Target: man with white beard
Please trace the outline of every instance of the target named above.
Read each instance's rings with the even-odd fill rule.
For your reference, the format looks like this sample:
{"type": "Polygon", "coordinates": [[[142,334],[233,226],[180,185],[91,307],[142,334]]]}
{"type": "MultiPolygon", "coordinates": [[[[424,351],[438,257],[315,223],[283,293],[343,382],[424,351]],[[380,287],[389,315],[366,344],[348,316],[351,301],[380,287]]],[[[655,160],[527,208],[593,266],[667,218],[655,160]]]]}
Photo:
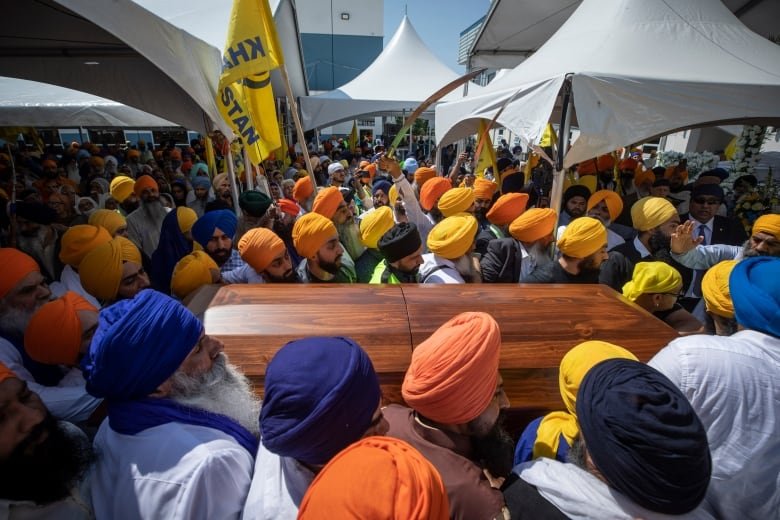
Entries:
{"type": "Polygon", "coordinates": [[[331,220],[337,229],[341,245],[346,253],[342,258],[342,262],[346,269],[355,274],[354,260],[361,256],[366,249],[361,240],[359,228],[351,211],[341,192],[338,188],[331,186],[318,192],[312,206],[312,212],[317,213],[331,220]]]}
{"type": "Polygon", "coordinates": [[[89,352],[83,362],[88,392],[108,402],[108,418],[101,425],[94,442],[99,457],[92,475],[91,498],[97,518],[155,518],[178,519],[201,518],[239,518],[250,486],[259,432],[259,400],[254,396],[248,380],[227,362],[221,341],[205,334],[202,323],[178,301],[152,290],[144,290],[130,300],[123,300],[103,310],[89,352]]]}
{"type": "Polygon", "coordinates": [[[136,180],[134,186],[134,193],[140,200],[140,207],[127,216],[128,237],[134,242],[143,253],[150,257],[157,248],[159,241],[163,221],[168,211],[160,200],[159,187],[156,181],[149,175],[143,175],[136,180]]]}

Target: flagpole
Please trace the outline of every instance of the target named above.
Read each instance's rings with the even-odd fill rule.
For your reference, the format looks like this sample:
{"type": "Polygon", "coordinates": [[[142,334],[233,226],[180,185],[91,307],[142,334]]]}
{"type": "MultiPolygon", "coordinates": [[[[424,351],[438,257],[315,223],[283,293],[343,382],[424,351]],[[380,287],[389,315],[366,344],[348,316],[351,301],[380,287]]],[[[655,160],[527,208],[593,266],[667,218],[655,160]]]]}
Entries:
{"type": "Polygon", "coordinates": [[[251,191],[254,190],[254,173],[252,164],[249,159],[247,151],[246,146],[242,146],[242,153],[245,169],[246,182],[247,190],[251,191]]]}
{"type": "Polygon", "coordinates": [[[232,150],[228,141],[226,158],[228,169],[228,175],[234,202],[234,211],[238,217],[241,215],[239,204],[239,199],[238,184],[235,173],[232,150]]]}
{"type": "Polygon", "coordinates": [[[286,93],[293,117],[299,142],[301,142],[301,148],[312,185],[316,191],[317,184],[308,150],[308,148],[298,113],[297,106],[292,90],[285,64],[279,65],[279,71],[285,86],[286,93]]]}

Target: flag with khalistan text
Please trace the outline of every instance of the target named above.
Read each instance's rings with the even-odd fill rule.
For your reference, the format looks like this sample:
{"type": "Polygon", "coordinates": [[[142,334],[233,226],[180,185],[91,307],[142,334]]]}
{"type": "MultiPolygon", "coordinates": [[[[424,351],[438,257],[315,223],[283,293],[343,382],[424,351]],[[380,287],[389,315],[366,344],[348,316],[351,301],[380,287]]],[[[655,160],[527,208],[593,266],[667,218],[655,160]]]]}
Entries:
{"type": "Polygon", "coordinates": [[[234,0],[229,23],[228,34],[224,52],[222,68],[216,100],[219,109],[224,119],[241,139],[253,164],[259,164],[281,145],[270,72],[283,64],[283,56],[268,2],[268,0],[234,0]]]}
{"type": "Polygon", "coordinates": [[[484,139],[482,142],[482,148],[477,159],[477,163],[475,169],[475,175],[478,177],[483,177],[486,168],[491,167],[495,178],[498,179],[498,174],[496,162],[496,155],[485,120],[481,120],[479,125],[478,136],[479,139],[484,139]]]}

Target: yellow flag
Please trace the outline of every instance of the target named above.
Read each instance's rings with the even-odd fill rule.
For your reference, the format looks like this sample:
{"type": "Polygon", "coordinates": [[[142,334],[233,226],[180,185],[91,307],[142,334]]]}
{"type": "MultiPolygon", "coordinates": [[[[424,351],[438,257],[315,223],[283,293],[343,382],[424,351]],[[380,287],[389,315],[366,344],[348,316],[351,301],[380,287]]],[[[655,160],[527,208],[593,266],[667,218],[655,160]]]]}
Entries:
{"type": "Polygon", "coordinates": [[[540,141],[539,146],[543,148],[546,147],[551,147],[555,145],[558,141],[557,136],[555,132],[551,123],[548,123],[543,133],[540,141]]]}
{"type": "Polygon", "coordinates": [[[290,154],[288,152],[288,146],[284,127],[281,124],[279,127],[281,147],[277,149],[275,153],[277,161],[281,160],[284,168],[285,169],[289,168],[291,164],[290,154]]]}
{"type": "Polygon", "coordinates": [[[349,150],[351,152],[357,147],[358,143],[358,130],[356,125],[356,121],[353,121],[353,127],[348,140],[349,150]]]}
{"type": "Polygon", "coordinates": [[[223,66],[216,98],[217,104],[224,119],[242,139],[252,163],[259,164],[274,150],[281,146],[273,94],[269,72],[283,63],[282,47],[279,43],[268,0],[234,0],[223,59],[223,66]]]}
{"type": "Polygon", "coordinates": [[[217,168],[215,156],[214,151],[213,143],[210,137],[206,136],[205,139],[205,157],[209,172],[209,176],[213,178],[217,173],[217,168]]]}
{"type": "Polygon", "coordinates": [[[724,155],[727,160],[732,160],[736,153],[737,147],[737,136],[734,136],[732,140],[729,142],[724,151],[724,155]]]}
{"type": "Polygon", "coordinates": [[[492,144],[485,120],[480,120],[479,131],[478,137],[481,138],[484,134],[484,139],[475,169],[475,175],[478,177],[482,177],[486,168],[491,167],[495,178],[498,179],[498,172],[496,162],[495,150],[492,144]]]}

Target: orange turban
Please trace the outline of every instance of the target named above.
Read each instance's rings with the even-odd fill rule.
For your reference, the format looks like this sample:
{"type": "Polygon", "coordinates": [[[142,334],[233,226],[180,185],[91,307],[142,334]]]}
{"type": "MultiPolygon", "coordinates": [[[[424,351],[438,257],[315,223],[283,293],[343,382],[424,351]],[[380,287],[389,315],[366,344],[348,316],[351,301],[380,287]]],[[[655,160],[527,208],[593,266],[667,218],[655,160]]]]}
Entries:
{"type": "Polygon", "coordinates": [[[18,378],[16,374],[9,369],[5,364],[1,363],[0,364],[0,383],[1,383],[7,379],[12,378],[18,378]]]}
{"type": "Polygon", "coordinates": [[[619,170],[623,171],[628,170],[634,172],[639,164],[635,159],[629,158],[625,158],[620,161],[618,165],[619,170]]]}
{"type": "Polygon", "coordinates": [[[103,158],[98,156],[91,156],[88,161],[90,166],[94,168],[103,168],[105,164],[105,162],[103,158]]]}
{"type": "Polygon", "coordinates": [[[47,160],[42,161],[42,167],[47,168],[45,167],[51,168],[55,168],[55,170],[58,166],[57,163],[53,160],[49,159],[45,159],[47,160]]]}
{"type": "Polygon", "coordinates": [[[473,190],[468,188],[455,188],[448,191],[442,195],[438,202],[439,211],[446,217],[454,215],[458,213],[466,212],[474,203],[475,196],[473,190]]]}
{"type": "Polygon", "coordinates": [[[128,159],[135,158],[140,158],[141,156],[141,152],[136,149],[132,149],[127,151],[127,157],[128,159]]]}
{"type": "Polygon", "coordinates": [[[2,266],[2,275],[0,275],[0,298],[3,298],[23,280],[29,274],[35,272],[40,272],[40,268],[34,259],[28,255],[14,248],[0,248],[0,266],[2,266]]]}
{"type": "Polygon", "coordinates": [[[301,503],[298,520],[326,520],[343,517],[366,519],[421,520],[449,520],[449,505],[446,490],[439,474],[433,465],[413,447],[401,440],[389,437],[371,436],[356,442],[339,453],[323,468],[309,487],[301,503]]]}
{"type": "Polygon", "coordinates": [[[337,229],[330,219],[323,216],[317,213],[308,213],[299,218],[294,224],[292,233],[294,245],[296,249],[303,257],[308,258],[313,257],[324,244],[333,238],[337,238],[338,234],[337,229]]]}
{"type": "Polygon", "coordinates": [[[115,211],[104,209],[98,209],[90,215],[88,223],[91,225],[100,226],[107,230],[112,237],[116,234],[117,230],[126,225],[126,218],[119,213],[115,211]]]}
{"type": "Polygon", "coordinates": [[[120,203],[124,202],[134,191],[135,182],[132,178],[122,175],[114,177],[110,184],[110,195],[120,203]]]}
{"type": "Polygon", "coordinates": [[[465,213],[460,213],[445,218],[433,227],[428,235],[427,242],[428,249],[432,252],[444,258],[452,260],[456,259],[464,255],[468,252],[475,240],[478,229],[478,224],[476,220],[472,215],[465,213]]]}
{"type": "Polygon", "coordinates": [[[514,220],[509,227],[509,231],[513,238],[521,242],[530,243],[537,241],[552,234],[557,220],[557,215],[555,211],[549,208],[532,208],[525,212],[514,220]]]}
{"type": "Polygon", "coordinates": [[[634,182],[635,186],[639,187],[643,184],[648,183],[652,184],[655,180],[655,175],[652,170],[644,170],[635,173],[634,182]]]}
{"type": "Polygon", "coordinates": [[[284,242],[270,229],[261,227],[251,229],[244,234],[239,241],[237,247],[242,259],[254,269],[257,273],[261,273],[266,270],[273,260],[283,253],[286,249],[284,242]]]}
{"type": "Polygon", "coordinates": [[[142,265],[141,255],[137,247],[129,239],[119,236],[110,241],[95,248],[84,257],[79,267],[79,275],[83,287],[87,292],[100,300],[107,301],[112,301],[116,299],[122,277],[122,264],[127,261],[142,265]]]}
{"type": "Polygon", "coordinates": [[[368,172],[369,172],[369,179],[373,179],[375,177],[377,168],[377,164],[376,163],[372,163],[370,164],[363,169],[368,172]]]}
{"type": "Polygon", "coordinates": [[[590,211],[594,207],[598,205],[601,201],[605,201],[609,212],[610,220],[613,221],[620,215],[623,209],[623,202],[621,197],[616,193],[610,190],[599,190],[592,194],[588,200],[587,205],[587,211],[590,211]]]}
{"type": "Polygon", "coordinates": [[[607,232],[604,226],[599,220],[589,217],[581,217],[574,220],[567,226],[558,242],[558,248],[565,256],[582,259],[587,257],[607,245],[607,232]]]}
{"type": "Polygon", "coordinates": [[[177,148],[173,148],[170,153],[170,159],[177,160],[181,160],[182,156],[181,151],[177,148]]]}
{"type": "Polygon", "coordinates": [[[339,206],[344,200],[339,188],[332,186],[319,191],[313,203],[312,212],[317,213],[329,219],[332,219],[338,209],[339,206]]]}
{"type": "Polygon", "coordinates": [[[592,175],[596,175],[597,171],[597,160],[596,158],[581,162],[577,166],[577,174],[580,176],[592,175]]]}
{"type": "Polygon", "coordinates": [[[450,425],[464,424],[476,418],[487,409],[495,394],[497,385],[501,336],[498,324],[489,314],[480,312],[466,312],[456,316],[437,329],[433,334],[413,350],[411,362],[402,385],[402,396],[408,405],[425,417],[439,423],[450,425]]]}
{"type": "Polygon", "coordinates": [[[365,214],[361,220],[359,228],[362,243],[367,247],[371,249],[378,249],[378,242],[382,236],[394,226],[393,210],[388,206],[383,206],[365,214]]]}
{"type": "Polygon", "coordinates": [[[277,205],[280,210],[284,213],[294,217],[298,216],[301,210],[300,206],[295,202],[286,198],[282,198],[277,201],[277,205]]]}
{"type": "Polygon", "coordinates": [[[213,283],[212,270],[220,271],[215,261],[208,254],[203,251],[195,251],[183,257],[175,266],[172,274],[171,283],[171,293],[179,299],[183,299],[201,286],[213,283]]]}
{"type": "Polygon", "coordinates": [[[525,211],[529,198],[528,194],[522,193],[507,193],[498,198],[486,215],[487,219],[492,223],[499,226],[509,225],[511,223],[525,211]]]}
{"type": "Polygon", "coordinates": [[[422,188],[425,183],[436,176],[436,171],[434,168],[426,167],[419,167],[414,173],[414,180],[418,187],[418,188],[422,188]]]}
{"type": "Polygon", "coordinates": [[[136,196],[140,198],[141,195],[144,190],[149,189],[159,190],[159,187],[156,181],[151,176],[147,175],[141,175],[135,182],[133,190],[136,196]]]}
{"type": "Polygon", "coordinates": [[[89,311],[97,314],[98,310],[85,299],[75,292],[69,291],[59,298],[45,304],[34,313],[26,329],[24,336],[24,346],[30,358],[40,363],[52,365],[73,365],[77,364],[82,341],[82,328],[81,321],[78,311],[89,311]]]}
{"type": "Polygon", "coordinates": [[[610,154],[605,154],[598,157],[597,162],[597,167],[599,172],[602,172],[610,170],[614,168],[615,161],[613,156],[610,154]]]}
{"type": "Polygon", "coordinates": [[[440,177],[436,177],[426,182],[420,191],[420,205],[424,210],[429,211],[435,206],[443,194],[452,188],[452,183],[448,178],[440,177]]]}
{"type": "Polygon", "coordinates": [[[492,199],[493,195],[498,188],[498,186],[496,183],[480,177],[479,177],[474,180],[473,190],[475,198],[483,199],[488,200],[492,199]]]}
{"type": "Polygon", "coordinates": [[[88,224],[76,225],[70,228],[62,235],[61,242],[61,249],[59,255],[59,259],[64,263],[73,267],[78,268],[79,264],[86,254],[96,247],[105,243],[109,242],[112,238],[109,232],[102,227],[88,224]]]}
{"type": "MultiPolygon", "coordinates": [[[[677,167],[678,166],[669,166],[671,167],[667,167],[664,174],[664,178],[669,179],[673,176],[677,167]]],[[[688,178],[688,173],[687,169],[682,171],[681,170],[680,175],[681,175],[683,180],[683,184],[687,182],[688,178]]]]}
{"type": "Polygon", "coordinates": [[[754,223],[752,229],[752,233],[756,233],[761,232],[769,234],[775,237],[775,239],[780,239],[780,215],[776,214],[766,214],[758,218],[754,223]]]}
{"type": "Polygon", "coordinates": [[[310,176],[306,176],[301,178],[296,181],[293,190],[293,197],[298,203],[302,204],[306,200],[314,193],[314,188],[310,176]]]}
{"type": "Polygon", "coordinates": [[[177,221],[179,229],[182,233],[186,233],[191,230],[194,224],[198,220],[198,216],[196,212],[190,208],[183,206],[176,208],[177,215],[177,221]]]}

